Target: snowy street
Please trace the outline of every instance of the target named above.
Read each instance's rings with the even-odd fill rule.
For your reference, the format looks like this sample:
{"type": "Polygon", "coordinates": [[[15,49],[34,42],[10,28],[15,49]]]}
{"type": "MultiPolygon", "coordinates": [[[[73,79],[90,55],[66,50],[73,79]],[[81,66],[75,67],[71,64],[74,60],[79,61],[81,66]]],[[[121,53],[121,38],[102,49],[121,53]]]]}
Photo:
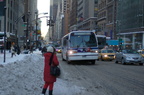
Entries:
{"type": "MultiPolygon", "coordinates": [[[[0,83],[0,95],[40,95],[41,91],[42,91],[42,87],[44,83],[43,78],[43,66],[44,68],[43,57],[41,56],[41,52],[37,51],[39,52],[34,52],[34,54],[22,54],[15,56],[12,58],[11,59],[11,54],[9,53],[6,54],[6,61],[7,62],[3,63],[3,54],[0,54],[0,83]]],[[[55,82],[54,91],[54,95],[92,95],[96,95],[94,94],[90,94],[84,89],[86,88],[76,86],[76,85],[71,83],[68,81],[61,78],[58,78],[56,84],[55,82]]],[[[45,94],[48,95],[48,94],[49,93],[45,94]]]]}
{"type": "MultiPolygon", "coordinates": [[[[144,89],[144,66],[131,65],[127,65],[115,64],[114,61],[97,61],[95,65],[93,65],[83,62],[79,62],[72,64],[68,64],[64,61],[62,61],[61,54],[57,54],[60,64],[61,72],[62,72],[61,76],[57,79],[57,81],[54,86],[54,95],[142,95],[144,92],[143,87],[144,89]]],[[[40,51],[36,51],[32,54],[22,54],[15,56],[12,59],[10,53],[6,53],[6,61],[7,62],[3,63],[3,54],[0,54],[0,85],[0,95],[40,95],[44,83],[43,78],[43,73],[44,61],[43,63],[44,58],[42,56],[40,51]]]]}

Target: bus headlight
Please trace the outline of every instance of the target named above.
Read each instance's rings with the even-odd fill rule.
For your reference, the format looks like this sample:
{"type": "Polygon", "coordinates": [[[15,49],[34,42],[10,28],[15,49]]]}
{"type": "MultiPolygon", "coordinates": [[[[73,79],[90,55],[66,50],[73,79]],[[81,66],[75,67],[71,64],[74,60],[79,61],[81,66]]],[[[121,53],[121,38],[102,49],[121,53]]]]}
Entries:
{"type": "Polygon", "coordinates": [[[98,50],[97,50],[94,52],[98,53],[98,50]]]}
{"type": "Polygon", "coordinates": [[[73,51],[71,50],[67,52],[69,53],[67,54],[73,54],[73,51]]]}
{"type": "Polygon", "coordinates": [[[75,50],[70,50],[69,49],[68,54],[72,55],[70,54],[77,53],[77,51],[75,50]]]}

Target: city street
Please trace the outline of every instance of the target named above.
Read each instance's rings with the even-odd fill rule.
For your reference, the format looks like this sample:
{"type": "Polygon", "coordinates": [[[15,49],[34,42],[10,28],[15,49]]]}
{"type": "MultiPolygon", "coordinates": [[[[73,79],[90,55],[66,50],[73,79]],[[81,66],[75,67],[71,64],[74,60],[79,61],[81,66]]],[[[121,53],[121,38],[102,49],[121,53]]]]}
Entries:
{"type": "Polygon", "coordinates": [[[66,80],[73,83],[73,84],[77,84],[79,86],[85,87],[87,91],[95,93],[94,95],[143,95],[144,91],[144,66],[134,65],[129,65],[115,64],[115,61],[97,61],[95,65],[93,65],[86,63],[86,64],[83,62],[77,62],[73,64],[67,64],[66,62],[62,62],[61,59],[60,55],[57,56],[59,56],[59,60],[61,64],[61,67],[63,71],[64,76],[62,77],[66,80]]]}
{"type": "MultiPolygon", "coordinates": [[[[75,62],[72,64],[68,64],[64,61],[62,61],[61,54],[59,54],[61,53],[57,54],[60,65],[61,71],[61,75],[57,80],[54,87],[54,95],[143,95],[144,91],[144,66],[134,65],[129,65],[115,64],[114,61],[97,61],[95,65],[90,64],[85,62],[75,62]]],[[[5,64],[0,64],[0,73],[1,78],[0,81],[1,81],[0,88],[0,95],[40,95],[44,81],[43,83],[43,70],[44,62],[43,64],[44,57],[42,57],[40,52],[35,54],[35,52],[32,54],[22,54],[15,56],[12,58],[7,57],[7,61],[9,61],[9,63],[5,64]],[[16,58],[21,60],[17,60],[13,61],[11,60],[17,59],[16,58]]]]}
{"type": "Polygon", "coordinates": [[[50,92],[54,95],[144,95],[144,0],[0,0],[0,95],[39,95],[42,93],[46,95],[50,92]],[[58,62],[54,54],[55,65],[59,62],[59,66],[61,70],[61,75],[57,77],[53,88],[52,84],[48,90],[54,90],[52,91],[45,91],[47,87],[47,83],[51,84],[53,79],[55,82],[55,78],[46,77],[45,75],[49,76],[49,63],[50,63],[48,58],[50,54],[43,55],[47,52],[51,52],[53,53],[57,52],[58,62]],[[111,61],[103,61],[106,59],[113,60],[111,61]],[[74,61],[76,60],[84,60],[82,61],[74,61]],[[88,63],[86,60],[92,61],[88,63]],[[48,78],[52,81],[47,81],[48,78]]]}

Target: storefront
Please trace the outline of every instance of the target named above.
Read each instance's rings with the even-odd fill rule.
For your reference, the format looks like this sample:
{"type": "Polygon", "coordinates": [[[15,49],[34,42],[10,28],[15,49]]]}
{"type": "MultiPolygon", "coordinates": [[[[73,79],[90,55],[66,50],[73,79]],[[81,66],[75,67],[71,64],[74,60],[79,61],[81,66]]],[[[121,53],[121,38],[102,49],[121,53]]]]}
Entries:
{"type": "Polygon", "coordinates": [[[144,49],[144,42],[143,44],[144,40],[144,31],[139,31],[141,32],[134,32],[124,33],[120,33],[120,37],[123,41],[124,43],[123,44],[123,48],[128,49],[136,49],[137,50],[144,49]]]}

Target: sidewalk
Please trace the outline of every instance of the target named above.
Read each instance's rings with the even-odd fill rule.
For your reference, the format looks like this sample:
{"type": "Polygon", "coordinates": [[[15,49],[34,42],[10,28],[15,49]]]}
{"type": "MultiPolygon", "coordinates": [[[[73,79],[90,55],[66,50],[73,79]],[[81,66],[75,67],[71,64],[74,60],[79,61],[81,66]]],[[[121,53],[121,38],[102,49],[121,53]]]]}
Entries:
{"type": "MultiPolygon", "coordinates": [[[[11,57],[11,51],[10,53],[7,49],[5,56],[5,63],[4,60],[4,53],[0,53],[0,64],[5,64],[13,62],[17,60],[21,60],[25,57],[23,56],[29,55],[27,54],[20,53],[19,56],[17,53],[16,56],[11,57]]],[[[33,53],[37,53],[40,54],[42,52],[38,50],[34,51],[33,52],[33,53]]]]}

